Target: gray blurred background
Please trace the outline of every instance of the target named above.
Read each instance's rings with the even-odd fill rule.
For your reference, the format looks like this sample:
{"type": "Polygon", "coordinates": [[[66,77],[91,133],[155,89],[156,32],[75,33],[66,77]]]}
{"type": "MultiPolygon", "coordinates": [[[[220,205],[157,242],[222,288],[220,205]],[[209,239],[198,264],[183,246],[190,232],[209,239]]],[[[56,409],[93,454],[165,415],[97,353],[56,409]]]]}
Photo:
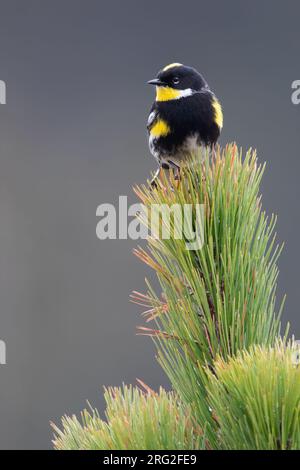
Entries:
{"type": "Polygon", "coordinates": [[[128,296],[133,289],[144,291],[144,276],[152,277],[152,273],[132,255],[133,241],[99,241],[96,237],[96,207],[103,202],[117,203],[119,194],[128,195],[130,202],[137,202],[131,191],[132,184],[144,182],[156,165],[147,148],[145,124],[155,90],[145,84],[164,65],[176,61],[194,66],[201,71],[222,101],[225,117],[221,144],[234,140],[245,149],[250,146],[257,147],[260,161],[268,161],[262,188],[264,205],[268,212],[277,212],[279,240],[287,243],[280,262],[279,296],[286,292],[288,296],[284,314],[296,336],[300,338],[299,293],[299,130],[300,107],[291,103],[291,82],[300,78],[299,61],[299,2],[247,1],[166,1],[26,0],[0,0],[0,79],[7,83],[7,105],[0,105],[0,335],[7,345],[7,366],[0,366],[0,448],[47,448],[51,446],[50,420],[56,421],[64,413],[78,413],[89,399],[93,405],[103,408],[102,385],[134,383],[137,376],[154,388],[169,383],[156,363],[151,339],[135,336],[135,326],[142,323],[139,308],[129,303],[128,296]]]}

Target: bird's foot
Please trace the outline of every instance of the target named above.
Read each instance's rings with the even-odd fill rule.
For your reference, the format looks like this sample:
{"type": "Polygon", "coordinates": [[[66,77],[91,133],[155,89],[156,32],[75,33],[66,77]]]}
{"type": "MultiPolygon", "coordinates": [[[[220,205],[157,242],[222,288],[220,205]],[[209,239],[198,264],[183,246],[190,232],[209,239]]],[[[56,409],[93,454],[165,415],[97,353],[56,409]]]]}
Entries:
{"type": "Polygon", "coordinates": [[[150,182],[150,186],[151,190],[158,189],[158,187],[161,187],[163,189],[165,189],[163,182],[165,179],[165,178],[163,175],[163,170],[167,168],[165,167],[163,163],[162,166],[159,167],[155,173],[151,181],[150,182]]]}

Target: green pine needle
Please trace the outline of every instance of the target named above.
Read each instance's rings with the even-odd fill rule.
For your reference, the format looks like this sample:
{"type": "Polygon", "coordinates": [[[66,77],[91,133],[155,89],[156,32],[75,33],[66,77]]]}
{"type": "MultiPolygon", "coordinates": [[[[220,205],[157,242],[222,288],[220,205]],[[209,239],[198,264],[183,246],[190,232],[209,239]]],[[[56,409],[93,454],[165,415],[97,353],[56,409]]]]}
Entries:
{"type": "MultiPolygon", "coordinates": [[[[223,150],[217,147],[212,156],[208,150],[190,160],[182,171],[179,184],[171,179],[171,185],[165,178],[156,191],[144,186],[135,190],[149,212],[153,204],[181,205],[192,204],[195,208],[197,203],[204,204],[204,242],[202,247],[193,251],[187,250],[185,240],[178,240],[171,231],[170,239],[151,237],[148,242],[148,251],[137,249],[136,255],[156,271],[162,290],[162,296],[156,294],[148,282],[148,293],[143,296],[134,293],[134,301],[146,301],[149,307],[147,320],[155,320],[155,329],[141,327],[140,333],[153,336],[157,347],[158,359],[183,401],[191,406],[199,426],[209,421],[213,430],[213,419],[206,402],[205,381],[201,372],[205,363],[213,369],[214,360],[218,356],[225,358],[235,355],[240,349],[249,349],[253,344],[273,345],[280,332],[280,311],[276,313],[276,285],[278,270],[276,263],[281,250],[275,243],[274,229],[276,220],[274,216],[268,218],[261,208],[259,189],[264,167],[257,164],[256,152],[249,150],[244,159],[235,144],[230,144],[223,150]]],[[[142,221],[150,227],[151,220],[144,217],[142,221]]],[[[213,432],[210,436],[211,444],[215,445],[215,436],[213,432]]]]}
{"type": "Polygon", "coordinates": [[[55,448],[61,450],[133,450],[142,449],[153,450],[200,449],[206,446],[204,430],[192,425],[192,419],[189,407],[185,407],[174,393],[168,393],[161,388],[158,394],[151,391],[145,393],[138,389],[131,386],[125,386],[121,388],[109,388],[105,390],[106,412],[106,420],[101,420],[97,411],[92,409],[83,411],[80,420],[74,417],[62,417],[62,429],[52,424],[55,434],[53,443],[55,448]]]}
{"type": "Polygon", "coordinates": [[[250,352],[242,351],[234,358],[230,358],[227,362],[220,358],[214,364],[216,376],[208,371],[209,380],[207,387],[209,397],[208,401],[218,421],[219,448],[227,449],[270,450],[300,449],[300,383],[299,350],[294,344],[287,347],[279,343],[272,348],[258,346],[250,348],[250,352]]]}

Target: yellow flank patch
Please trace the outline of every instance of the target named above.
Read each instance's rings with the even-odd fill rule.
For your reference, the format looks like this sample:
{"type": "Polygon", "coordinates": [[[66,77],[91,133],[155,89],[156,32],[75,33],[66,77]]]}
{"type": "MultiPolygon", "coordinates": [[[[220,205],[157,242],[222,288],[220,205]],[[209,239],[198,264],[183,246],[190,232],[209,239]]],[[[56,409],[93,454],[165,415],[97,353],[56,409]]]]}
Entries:
{"type": "Polygon", "coordinates": [[[156,89],[156,101],[167,101],[175,99],[179,97],[180,97],[180,90],[177,90],[170,87],[165,87],[157,86],[156,89]]]}
{"type": "Polygon", "coordinates": [[[223,125],[223,114],[221,105],[217,99],[215,98],[214,98],[212,103],[215,113],[215,121],[219,128],[222,129],[223,125]]]}
{"type": "Polygon", "coordinates": [[[170,64],[165,67],[164,67],[163,71],[166,71],[174,67],[182,66],[182,64],[180,63],[172,63],[170,64]]]}
{"type": "Polygon", "coordinates": [[[170,128],[166,122],[160,119],[156,121],[156,122],[150,130],[150,133],[152,137],[161,137],[165,136],[170,133],[170,128]]]}

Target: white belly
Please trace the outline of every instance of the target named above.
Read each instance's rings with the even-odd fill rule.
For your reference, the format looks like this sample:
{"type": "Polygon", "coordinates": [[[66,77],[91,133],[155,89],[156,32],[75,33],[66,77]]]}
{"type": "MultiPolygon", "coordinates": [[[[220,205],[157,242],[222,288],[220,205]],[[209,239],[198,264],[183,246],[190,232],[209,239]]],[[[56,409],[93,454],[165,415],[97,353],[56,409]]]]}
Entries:
{"type": "Polygon", "coordinates": [[[197,154],[201,148],[201,144],[199,144],[199,139],[197,134],[188,137],[183,144],[180,149],[173,153],[168,154],[160,152],[156,144],[157,139],[149,134],[149,148],[151,153],[155,158],[159,164],[163,163],[174,162],[178,166],[183,161],[189,157],[193,154],[197,154]]]}

